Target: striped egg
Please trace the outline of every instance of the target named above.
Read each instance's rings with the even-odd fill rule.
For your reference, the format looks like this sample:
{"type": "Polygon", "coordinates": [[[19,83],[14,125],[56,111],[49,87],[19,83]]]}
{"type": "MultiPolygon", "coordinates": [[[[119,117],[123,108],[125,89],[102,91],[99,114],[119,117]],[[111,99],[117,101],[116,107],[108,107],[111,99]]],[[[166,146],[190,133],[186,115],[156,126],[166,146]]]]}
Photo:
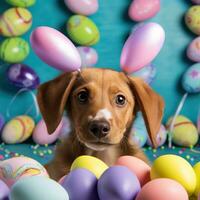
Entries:
{"type": "Polygon", "coordinates": [[[30,28],[32,24],[32,16],[30,12],[27,9],[18,7],[19,8],[11,8],[7,10],[1,15],[0,20],[0,35],[8,37],[18,36],[22,35],[27,32],[30,28]]]}
{"type": "Polygon", "coordinates": [[[6,0],[7,3],[13,6],[22,7],[29,7],[35,4],[36,0],[6,0]]]}
{"type": "Polygon", "coordinates": [[[20,143],[24,141],[30,137],[32,133],[35,126],[35,121],[34,123],[33,119],[28,116],[24,115],[20,115],[22,116],[18,116],[11,120],[4,126],[1,137],[4,142],[9,144],[13,144],[20,143]]]}

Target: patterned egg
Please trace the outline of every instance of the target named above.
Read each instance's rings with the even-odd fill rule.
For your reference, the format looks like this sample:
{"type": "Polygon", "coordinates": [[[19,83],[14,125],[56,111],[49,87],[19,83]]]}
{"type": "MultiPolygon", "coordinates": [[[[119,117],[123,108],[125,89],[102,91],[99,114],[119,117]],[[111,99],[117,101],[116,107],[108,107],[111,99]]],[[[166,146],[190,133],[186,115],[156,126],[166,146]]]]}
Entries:
{"type": "Polygon", "coordinates": [[[30,28],[32,24],[32,16],[30,12],[27,9],[18,7],[19,8],[11,8],[7,10],[1,15],[0,20],[0,35],[8,37],[18,36],[22,35],[27,32],[30,28]]]}
{"type": "Polygon", "coordinates": [[[24,1],[20,0],[6,0],[6,2],[13,6],[20,7],[29,7],[35,4],[36,0],[22,0],[24,1]]]}
{"type": "Polygon", "coordinates": [[[0,112],[0,133],[5,123],[5,120],[2,114],[0,112]]]}
{"type": "Polygon", "coordinates": [[[191,0],[192,2],[196,4],[200,4],[200,0],[191,0]]]}
{"type": "Polygon", "coordinates": [[[23,88],[36,89],[40,83],[40,82],[39,78],[33,69],[26,65],[22,64],[14,64],[9,67],[7,71],[7,77],[10,83],[15,86],[19,88],[23,88]]]}
{"type": "Polygon", "coordinates": [[[37,161],[27,157],[14,157],[0,162],[0,179],[3,181],[10,187],[16,182],[20,179],[25,177],[34,176],[38,176],[49,177],[49,176],[45,168],[39,163],[37,161]]]}
{"type": "Polygon", "coordinates": [[[182,81],[182,85],[185,91],[186,89],[186,92],[191,93],[196,93],[200,92],[200,63],[199,63],[192,65],[185,73],[183,76],[182,81]]]}
{"type": "Polygon", "coordinates": [[[98,55],[95,49],[90,47],[86,47],[87,46],[83,47],[77,47],[77,49],[81,57],[81,66],[82,68],[87,67],[91,67],[95,65],[96,65],[96,64],[98,60],[98,55]]]}
{"type": "Polygon", "coordinates": [[[200,35],[200,6],[196,5],[197,6],[192,6],[187,12],[185,16],[185,22],[188,28],[194,33],[198,35],[200,35]]]}
{"type": "Polygon", "coordinates": [[[3,129],[1,137],[4,142],[10,144],[20,143],[24,141],[30,137],[32,133],[35,126],[35,121],[34,123],[33,119],[28,116],[24,115],[22,115],[14,118],[7,123],[6,124],[3,129]]]}
{"type": "Polygon", "coordinates": [[[200,62],[200,37],[197,37],[197,38],[193,40],[190,44],[187,49],[187,57],[191,60],[195,62],[200,62]]]}
{"type": "Polygon", "coordinates": [[[98,29],[94,22],[90,19],[84,16],[80,15],[73,15],[69,20],[67,23],[67,31],[70,38],[76,43],[80,45],[84,45],[89,46],[96,44],[99,40],[100,38],[100,34],[98,29]]]}
{"type": "Polygon", "coordinates": [[[88,16],[86,15],[89,15],[94,14],[98,9],[99,5],[98,4],[98,0],[65,0],[65,3],[69,9],[73,12],[79,14],[88,16]]]}
{"type": "Polygon", "coordinates": [[[21,38],[16,37],[14,38],[10,38],[6,39],[1,43],[0,48],[0,59],[8,63],[19,63],[23,61],[28,55],[30,50],[29,45],[26,41],[21,38]]]}

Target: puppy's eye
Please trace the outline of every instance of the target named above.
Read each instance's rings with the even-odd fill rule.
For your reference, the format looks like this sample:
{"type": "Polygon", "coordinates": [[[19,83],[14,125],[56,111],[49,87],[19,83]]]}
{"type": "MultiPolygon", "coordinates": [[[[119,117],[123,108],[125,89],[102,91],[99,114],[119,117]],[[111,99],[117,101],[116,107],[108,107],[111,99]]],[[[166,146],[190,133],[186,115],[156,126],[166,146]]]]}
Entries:
{"type": "Polygon", "coordinates": [[[122,106],[125,105],[126,101],[126,100],[125,96],[121,95],[117,95],[115,101],[115,102],[118,106],[122,106]]]}
{"type": "Polygon", "coordinates": [[[88,101],[89,95],[88,91],[80,91],[77,96],[79,102],[82,103],[86,103],[88,101]]]}

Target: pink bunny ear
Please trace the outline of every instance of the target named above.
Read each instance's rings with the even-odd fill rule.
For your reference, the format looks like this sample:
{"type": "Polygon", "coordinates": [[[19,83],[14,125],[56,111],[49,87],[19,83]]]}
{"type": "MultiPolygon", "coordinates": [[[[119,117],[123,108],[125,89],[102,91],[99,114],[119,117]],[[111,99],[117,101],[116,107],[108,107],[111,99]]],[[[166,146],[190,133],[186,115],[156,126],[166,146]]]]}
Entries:
{"type": "Polygon", "coordinates": [[[31,42],[32,47],[34,51],[43,61],[49,65],[58,69],[66,72],[70,72],[78,70],[81,66],[81,59],[79,54],[76,48],[70,40],[64,35],[60,32],[55,29],[48,27],[43,26],[37,28],[32,32],[30,40],[31,42]]]}
{"type": "Polygon", "coordinates": [[[122,70],[128,73],[132,73],[142,68],[151,62],[157,55],[160,51],[164,43],[165,37],[165,33],[163,29],[159,24],[155,23],[147,23],[142,25],[141,25],[134,31],[131,34],[127,40],[122,50],[122,52],[120,62],[122,70]]]}

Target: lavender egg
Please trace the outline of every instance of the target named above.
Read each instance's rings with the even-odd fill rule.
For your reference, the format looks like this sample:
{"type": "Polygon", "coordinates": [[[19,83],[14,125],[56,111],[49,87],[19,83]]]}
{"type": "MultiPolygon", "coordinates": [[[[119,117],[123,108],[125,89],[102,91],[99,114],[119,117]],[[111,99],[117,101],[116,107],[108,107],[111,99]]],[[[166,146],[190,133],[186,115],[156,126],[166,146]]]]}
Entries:
{"type": "Polygon", "coordinates": [[[10,191],[7,185],[1,180],[0,181],[0,200],[8,200],[8,196],[10,191]]]}
{"type": "Polygon", "coordinates": [[[195,62],[200,62],[200,37],[198,37],[194,39],[190,44],[187,49],[187,57],[191,60],[195,62]]]}
{"type": "Polygon", "coordinates": [[[195,4],[200,4],[200,0],[190,0],[195,4]]]}
{"type": "Polygon", "coordinates": [[[19,88],[37,89],[35,88],[37,88],[40,82],[38,75],[35,72],[35,71],[28,66],[23,64],[15,64],[10,66],[7,72],[7,77],[10,83],[15,86],[19,88]]]}

